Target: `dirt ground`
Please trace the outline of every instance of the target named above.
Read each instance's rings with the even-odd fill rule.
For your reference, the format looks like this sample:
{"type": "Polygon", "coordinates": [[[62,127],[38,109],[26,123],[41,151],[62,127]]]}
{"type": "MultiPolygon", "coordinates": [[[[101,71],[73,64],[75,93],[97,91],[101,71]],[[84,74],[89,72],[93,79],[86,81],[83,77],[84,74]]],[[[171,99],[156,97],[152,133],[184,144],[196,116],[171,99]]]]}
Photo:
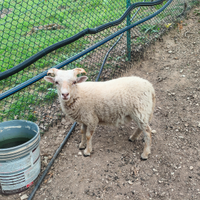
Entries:
{"type": "MultiPolygon", "coordinates": [[[[89,157],[84,157],[78,147],[80,140],[80,125],[76,128],[56,160],[45,179],[36,193],[34,200],[86,200],[101,199],[105,200],[116,199],[120,200],[125,199],[144,200],[148,199],[159,200],[167,200],[172,199],[181,200],[200,199],[200,111],[199,107],[200,101],[200,14],[200,8],[195,8],[190,13],[186,19],[176,28],[172,30],[148,49],[145,55],[145,59],[135,62],[131,67],[123,76],[129,76],[134,75],[142,77],[150,81],[155,87],[157,98],[157,102],[151,126],[153,131],[152,138],[152,151],[148,160],[144,161],[140,160],[140,155],[143,149],[143,139],[133,142],[129,142],[128,139],[136,127],[134,123],[116,128],[114,127],[99,126],[96,131],[93,138],[93,154],[89,157]]],[[[41,146],[42,172],[50,160],[58,147],[68,132],[72,123],[66,119],[62,119],[62,121],[53,127],[41,137],[41,146]]],[[[26,199],[26,195],[30,194],[34,186],[19,194],[4,196],[0,195],[1,200],[26,199]]]]}

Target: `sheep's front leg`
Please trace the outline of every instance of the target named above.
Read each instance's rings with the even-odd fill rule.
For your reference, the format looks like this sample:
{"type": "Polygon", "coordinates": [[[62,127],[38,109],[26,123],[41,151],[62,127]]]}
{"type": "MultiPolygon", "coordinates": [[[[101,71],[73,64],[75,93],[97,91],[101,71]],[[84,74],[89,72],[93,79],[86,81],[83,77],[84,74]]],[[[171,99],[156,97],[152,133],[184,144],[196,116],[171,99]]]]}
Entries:
{"type": "Polygon", "coordinates": [[[151,130],[149,126],[147,126],[147,129],[143,131],[144,133],[144,141],[145,141],[143,153],[141,154],[141,158],[143,159],[147,159],[149,154],[151,153],[151,130]]]}
{"type": "Polygon", "coordinates": [[[87,145],[85,150],[84,151],[84,156],[89,156],[92,150],[92,138],[94,131],[94,129],[91,129],[87,128],[86,135],[87,145]]]}
{"type": "Polygon", "coordinates": [[[81,129],[81,143],[79,145],[79,149],[82,150],[86,148],[86,132],[87,126],[84,124],[82,124],[81,129]]]}

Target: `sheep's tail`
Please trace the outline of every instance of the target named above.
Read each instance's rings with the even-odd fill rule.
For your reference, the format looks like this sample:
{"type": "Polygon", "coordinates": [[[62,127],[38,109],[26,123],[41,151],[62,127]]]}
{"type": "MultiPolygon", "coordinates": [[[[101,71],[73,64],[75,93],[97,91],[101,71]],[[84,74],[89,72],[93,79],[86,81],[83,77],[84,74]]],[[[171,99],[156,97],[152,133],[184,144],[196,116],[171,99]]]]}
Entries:
{"type": "Polygon", "coordinates": [[[155,106],[156,102],[155,90],[154,92],[153,90],[152,95],[152,112],[149,119],[149,123],[150,123],[152,119],[155,106]]]}

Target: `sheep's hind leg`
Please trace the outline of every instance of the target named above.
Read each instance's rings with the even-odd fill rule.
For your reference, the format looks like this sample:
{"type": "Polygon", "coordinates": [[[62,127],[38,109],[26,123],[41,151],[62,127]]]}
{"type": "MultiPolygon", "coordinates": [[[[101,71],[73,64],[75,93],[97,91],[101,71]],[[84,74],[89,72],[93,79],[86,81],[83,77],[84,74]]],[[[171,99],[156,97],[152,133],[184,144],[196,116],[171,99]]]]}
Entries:
{"type": "Polygon", "coordinates": [[[149,126],[147,126],[146,130],[143,131],[144,135],[144,141],[145,141],[143,153],[141,154],[141,158],[145,160],[149,157],[148,156],[151,152],[151,130],[149,126]]]}
{"type": "Polygon", "coordinates": [[[79,145],[79,149],[82,150],[86,148],[86,132],[87,126],[84,124],[82,124],[81,129],[81,143],[79,145]]]}
{"type": "Polygon", "coordinates": [[[138,139],[142,132],[143,131],[139,128],[129,137],[129,141],[133,141],[138,139]]]}
{"type": "Polygon", "coordinates": [[[88,127],[87,129],[86,136],[87,144],[86,149],[84,151],[84,156],[89,156],[92,150],[92,136],[94,132],[93,130],[91,131],[88,127]]]}

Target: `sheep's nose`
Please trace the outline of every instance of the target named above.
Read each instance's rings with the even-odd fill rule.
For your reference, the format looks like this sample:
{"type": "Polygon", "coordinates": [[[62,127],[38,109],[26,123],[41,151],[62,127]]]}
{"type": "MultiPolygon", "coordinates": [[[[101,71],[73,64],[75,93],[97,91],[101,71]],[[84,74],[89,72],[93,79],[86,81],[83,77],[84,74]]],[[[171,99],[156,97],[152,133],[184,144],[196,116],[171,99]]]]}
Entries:
{"type": "Polygon", "coordinates": [[[62,96],[65,98],[70,94],[68,93],[62,93],[62,96]]]}

